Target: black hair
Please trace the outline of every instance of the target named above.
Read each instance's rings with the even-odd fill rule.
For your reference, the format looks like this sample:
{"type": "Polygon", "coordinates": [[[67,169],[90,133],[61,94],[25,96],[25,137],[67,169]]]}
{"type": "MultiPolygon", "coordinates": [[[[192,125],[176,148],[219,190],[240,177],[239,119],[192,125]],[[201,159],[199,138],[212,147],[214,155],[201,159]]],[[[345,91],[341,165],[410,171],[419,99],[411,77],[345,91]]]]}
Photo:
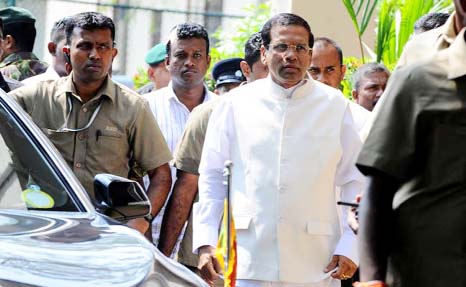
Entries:
{"type": "Polygon", "coordinates": [[[65,34],[65,29],[67,24],[71,19],[70,15],[65,17],[55,22],[53,26],[50,35],[50,41],[56,44],[62,40],[65,39],[66,35],[65,34]]]}
{"type": "Polygon", "coordinates": [[[66,24],[66,42],[69,46],[71,44],[71,40],[74,28],[80,28],[84,30],[88,30],[92,31],[98,29],[109,29],[111,32],[111,36],[113,43],[115,39],[115,27],[112,19],[100,13],[96,12],[84,12],[72,16],[70,20],[66,24]]]}
{"type": "MultiPolygon", "coordinates": [[[[177,39],[192,39],[190,38],[204,39],[206,44],[206,51],[208,55],[209,53],[209,39],[208,34],[206,30],[202,25],[195,23],[182,23],[172,28],[172,32],[175,31],[177,39]]],[[[168,56],[170,56],[171,45],[170,41],[172,40],[170,38],[166,46],[166,51],[168,56]]]]}
{"type": "Polygon", "coordinates": [[[415,33],[422,33],[441,26],[446,22],[450,15],[447,13],[433,12],[435,13],[429,13],[421,17],[415,22],[414,27],[415,33]]]}
{"type": "Polygon", "coordinates": [[[4,37],[10,35],[15,40],[15,44],[16,48],[20,51],[32,52],[36,35],[36,31],[34,23],[14,22],[3,26],[3,33],[4,37]]]}
{"type": "Polygon", "coordinates": [[[284,26],[294,25],[301,26],[308,32],[309,36],[309,41],[308,45],[312,48],[314,43],[314,37],[309,26],[308,22],[301,17],[295,14],[287,13],[281,13],[274,16],[265,23],[260,33],[262,38],[263,44],[267,49],[271,41],[271,37],[270,33],[273,26],[277,25],[284,26]]]}
{"type": "Polygon", "coordinates": [[[253,64],[260,60],[260,50],[262,43],[262,38],[260,32],[257,32],[250,36],[245,45],[244,53],[245,53],[244,59],[250,67],[252,71],[253,64]]]}
{"type": "Polygon", "coordinates": [[[325,46],[330,45],[334,47],[337,52],[339,59],[340,66],[341,65],[343,65],[343,55],[341,47],[333,40],[329,38],[325,37],[317,37],[314,42],[314,46],[317,42],[322,42],[325,46]]]}
{"type": "Polygon", "coordinates": [[[386,67],[386,66],[380,63],[373,62],[371,63],[367,63],[362,65],[356,70],[352,76],[352,82],[353,90],[359,91],[361,80],[371,74],[378,72],[383,72],[387,74],[387,76],[390,76],[390,72],[386,67]]]}

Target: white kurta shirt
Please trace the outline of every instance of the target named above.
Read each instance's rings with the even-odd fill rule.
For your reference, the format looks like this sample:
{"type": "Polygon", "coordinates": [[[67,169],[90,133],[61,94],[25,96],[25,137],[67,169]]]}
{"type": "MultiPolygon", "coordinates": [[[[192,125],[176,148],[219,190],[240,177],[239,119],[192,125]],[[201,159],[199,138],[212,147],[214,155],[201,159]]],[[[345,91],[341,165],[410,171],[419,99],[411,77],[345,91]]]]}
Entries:
{"type": "MultiPolygon", "coordinates": [[[[293,206],[289,199],[296,200],[292,188],[304,189],[299,186],[299,181],[282,166],[290,166],[292,170],[305,175],[308,167],[316,170],[325,169],[326,162],[307,162],[306,166],[295,166],[293,162],[303,162],[293,157],[286,156],[294,147],[304,150],[303,157],[306,157],[305,148],[292,138],[287,139],[287,133],[293,134],[293,130],[287,130],[287,123],[296,124],[296,114],[293,122],[288,121],[286,114],[293,113],[295,107],[302,103],[308,106],[309,115],[303,115],[303,119],[298,128],[306,130],[306,117],[319,111],[313,111],[313,105],[306,104],[315,97],[320,97],[326,101],[326,93],[332,94],[328,97],[342,105],[340,119],[332,119],[338,115],[321,114],[313,115],[315,122],[336,121],[334,129],[339,132],[333,145],[338,147],[334,156],[338,157],[334,166],[329,169],[334,172],[330,190],[323,190],[324,201],[322,205],[331,209],[315,210],[316,214],[322,213],[330,222],[334,222],[331,218],[336,217],[336,202],[332,202],[328,206],[328,194],[335,193],[335,184],[341,188],[341,200],[352,201],[356,195],[362,192],[365,182],[364,178],[354,165],[361,142],[354,124],[351,112],[339,91],[330,88],[311,79],[307,79],[300,84],[287,90],[275,84],[270,77],[236,89],[221,102],[213,112],[209,122],[200,165],[199,200],[194,209],[194,229],[193,247],[195,251],[200,247],[205,245],[216,246],[221,215],[223,210],[223,201],[226,196],[222,172],[225,161],[235,158],[239,161],[252,162],[248,159],[238,157],[243,151],[241,146],[232,146],[237,140],[236,135],[245,133],[237,129],[248,129],[251,136],[256,135],[263,144],[256,150],[249,154],[251,158],[267,149],[267,139],[262,138],[267,132],[260,130],[253,120],[240,127],[235,126],[240,120],[234,117],[244,116],[244,110],[254,105],[255,100],[261,101],[270,88],[278,99],[277,104],[272,101],[260,107],[269,107],[268,113],[284,113],[286,118],[281,125],[271,127],[280,131],[280,156],[269,153],[274,162],[269,163],[271,174],[276,170],[282,170],[277,174],[268,175],[262,166],[261,174],[252,174],[258,167],[246,165],[244,173],[252,179],[245,181],[245,189],[254,190],[257,184],[262,185],[261,179],[274,181],[265,185],[267,190],[272,190],[271,197],[279,197],[274,201],[279,207],[261,206],[262,202],[249,202],[252,206],[233,206],[233,212],[237,229],[253,229],[253,234],[238,233],[238,278],[270,281],[309,282],[329,277],[322,272],[332,257],[324,258],[326,263],[318,267],[320,274],[296,276],[291,274],[298,264],[290,261],[288,266],[278,266],[284,263],[281,257],[288,258],[286,249],[275,251],[283,247],[280,242],[294,234],[282,235],[262,231],[275,223],[278,229],[288,230],[287,221],[287,213],[294,213],[294,210],[279,210],[283,206],[293,206]],[[252,222],[238,215],[238,209],[247,212],[252,209],[256,214],[265,210],[264,217],[274,214],[268,224],[261,224],[262,218],[256,216],[252,222]],[[271,245],[248,250],[251,240],[261,240],[261,236],[272,237],[264,240],[271,245]],[[255,253],[278,253],[276,262],[260,262],[260,258],[266,258],[255,253]],[[241,92],[248,93],[242,100],[243,104],[238,104],[236,97],[241,96],[241,92]],[[277,209],[275,213],[268,210],[277,209]]],[[[346,256],[358,264],[356,238],[348,226],[346,219],[347,212],[343,212],[339,222],[335,226],[317,221],[310,221],[305,224],[295,224],[299,233],[311,233],[315,231],[327,235],[342,227],[343,233],[338,241],[333,246],[333,254],[346,256]]],[[[313,145],[314,154],[326,148],[325,143],[316,141],[313,145]]],[[[257,110],[256,121],[261,121],[266,117],[265,126],[268,121],[268,115],[257,110]]],[[[325,135],[328,130],[322,130],[314,134],[325,135]]],[[[308,205],[311,207],[320,205],[316,202],[308,205]]],[[[288,246],[293,250],[301,246],[288,246]]],[[[318,187],[317,198],[322,190],[318,187]]],[[[275,145],[276,139],[269,139],[275,145]]],[[[255,193],[254,199],[261,197],[255,193]]],[[[312,186],[303,188],[313,190],[312,186]]],[[[269,256],[270,261],[274,261],[273,257],[269,256]]]]}
{"type": "MultiPolygon", "coordinates": [[[[171,152],[173,154],[179,142],[184,131],[185,126],[190,113],[189,109],[181,102],[175,94],[172,85],[171,81],[168,86],[150,93],[142,95],[144,97],[148,100],[150,108],[154,115],[164,137],[171,152]]],[[[152,232],[154,245],[158,243],[165,206],[165,204],[152,223],[152,232]]],[[[217,95],[209,91],[206,86],[203,103],[204,103],[209,101],[218,96],[217,95]]],[[[176,179],[176,169],[171,163],[172,184],[174,184],[176,179]]],[[[144,182],[147,187],[149,182],[144,182]]],[[[182,237],[183,233],[179,236],[182,237]]]]}

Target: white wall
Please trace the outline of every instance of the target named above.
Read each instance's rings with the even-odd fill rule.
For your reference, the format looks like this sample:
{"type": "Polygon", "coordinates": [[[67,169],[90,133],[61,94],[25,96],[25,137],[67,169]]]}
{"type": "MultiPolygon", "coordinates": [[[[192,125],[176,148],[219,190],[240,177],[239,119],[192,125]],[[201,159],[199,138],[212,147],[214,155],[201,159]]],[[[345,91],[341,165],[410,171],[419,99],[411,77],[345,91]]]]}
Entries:
{"type": "MultiPolygon", "coordinates": [[[[351,20],[341,0],[312,1],[308,0],[272,0],[272,9],[273,13],[286,12],[296,13],[306,19],[309,23],[315,37],[323,36],[331,38],[341,46],[344,56],[354,56],[359,57],[361,56],[358,39],[357,35],[351,20]]],[[[370,24],[367,28],[362,40],[372,49],[375,42],[375,21],[371,20],[370,24]]],[[[366,50],[364,55],[368,56],[366,50]]]]}

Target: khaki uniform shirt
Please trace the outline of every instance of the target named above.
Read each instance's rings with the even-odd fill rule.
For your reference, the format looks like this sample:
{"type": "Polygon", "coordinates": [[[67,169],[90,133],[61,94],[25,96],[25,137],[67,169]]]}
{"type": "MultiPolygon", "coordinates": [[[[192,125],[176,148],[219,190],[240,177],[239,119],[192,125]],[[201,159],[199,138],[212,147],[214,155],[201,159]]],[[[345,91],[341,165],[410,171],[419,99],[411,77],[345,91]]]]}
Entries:
{"type": "Polygon", "coordinates": [[[455,12],[450,15],[450,16],[444,25],[434,29],[415,35],[411,40],[407,42],[401,55],[397,63],[397,69],[408,64],[418,61],[426,60],[432,57],[436,52],[448,48],[452,44],[456,37],[455,24],[455,12]]]}
{"type": "MultiPolygon", "coordinates": [[[[206,132],[209,119],[213,109],[218,104],[220,99],[217,99],[197,107],[192,111],[188,120],[183,134],[174,156],[174,166],[178,169],[192,174],[199,175],[198,171],[206,132]]],[[[183,264],[188,266],[197,267],[198,261],[198,255],[192,252],[192,212],[191,212],[183,239],[178,252],[178,261],[183,264]]],[[[197,194],[194,202],[198,202],[198,198],[197,194]]]]}
{"type": "Polygon", "coordinates": [[[29,114],[35,122],[55,145],[90,195],[94,198],[93,185],[93,177],[99,173],[109,173],[128,178],[131,163],[134,162],[145,171],[151,170],[171,160],[171,155],[153,115],[146,100],[134,92],[113,82],[108,77],[101,88],[92,99],[85,103],[82,102],[73,84],[72,75],[55,80],[41,82],[36,85],[25,86],[10,93],[29,114]],[[66,127],[75,129],[84,127],[91,121],[89,128],[79,132],[59,132],[55,131],[66,123],[66,127]],[[70,113],[69,99],[72,103],[72,108],[70,113]],[[95,112],[100,104],[100,111],[95,112]],[[95,121],[91,119],[96,114],[95,121]]]}
{"type": "Polygon", "coordinates": [[[49,65],[45,62],[41,61],[31,52],[18,52],[8,55],[0,64],[0,71],[2,74],[15,80],[21,81],[27,78],[44,73],[47,69],[49,65]]]}
{"type": "Polygon", "coordinates": [[[211,113],[220,100],[219,98],[210,102],[197,107],[192,111],[188,120],[183,134],[174,156],[174,164],[177,169],[194,174],[199,175],[198,169],[200,163],[203,146],[208,123],[211,113]]]}
{"type": "Polygon", "coordinates": [[[393,200],[393,246],[391,250],[388,270],[396,282],[387,282],[389,286],[465,286],[466,278],[465,268],[466,216],[466,194],[465,189],[466,171],[466,42],[464,37],[465,27],[450,47],[439,52],[428,61],[416,63],[399,70],[393,74],[385,101],[364,145],[357,162],[358,166],[364,174],[373,175],[381,172],[395,178],[401,185],[393,200]]]}

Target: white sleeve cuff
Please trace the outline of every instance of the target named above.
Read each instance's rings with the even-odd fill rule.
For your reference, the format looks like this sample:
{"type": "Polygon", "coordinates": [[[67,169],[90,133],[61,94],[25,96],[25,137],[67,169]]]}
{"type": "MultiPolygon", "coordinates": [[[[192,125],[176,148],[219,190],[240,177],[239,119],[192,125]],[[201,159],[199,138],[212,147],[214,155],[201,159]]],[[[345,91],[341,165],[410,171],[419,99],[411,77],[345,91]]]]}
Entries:
{"type": "Polygon", "coordinates": [[[355,264],[359,266],[359,259],[357,243],[357,238],[355,234],[351,231],[347,231],[342,234],[342,235],[338,243],[334,253],[336,255],[342,255],[352,260],[355,264]]]}
{"type": "Polygon", "coordinates": [[[223,211],[223,201],[218,200],[216,201],[210,201],[202,203],[200,202],[194,204],[193,209],[193,253],[198,253],[198,249],[202,246],[209,245],[214,247],[217,246],[218,237],[218,233],[220,225],[220,222],[223,211]]]}

